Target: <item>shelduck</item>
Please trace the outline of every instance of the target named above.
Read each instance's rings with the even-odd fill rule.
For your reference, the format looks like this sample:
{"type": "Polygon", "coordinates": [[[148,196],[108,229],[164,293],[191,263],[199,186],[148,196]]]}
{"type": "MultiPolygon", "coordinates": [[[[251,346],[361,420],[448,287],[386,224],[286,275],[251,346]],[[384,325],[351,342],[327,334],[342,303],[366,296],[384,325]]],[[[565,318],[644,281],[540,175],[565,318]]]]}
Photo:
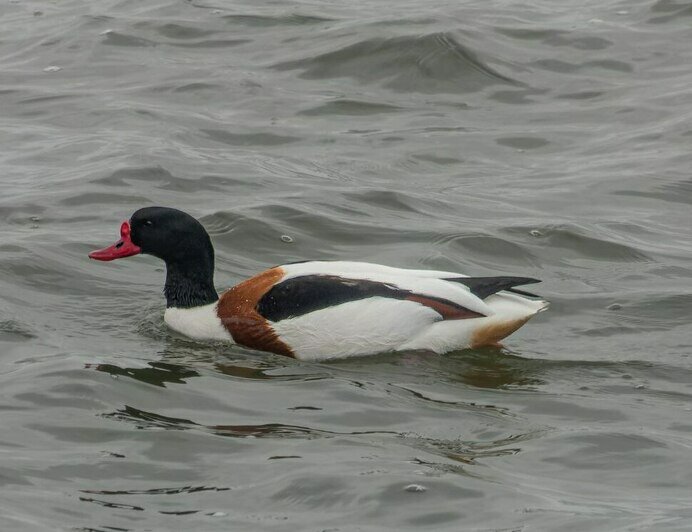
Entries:
{"type": "Polygon", "coordinates": [[[218,295],[214,285],[214,251],[210,237],[200,222],[185,212],[168,207],[147,207],[136,211],[120,228],[121,238],[114,245],[88,254],[93,260],[108,261],[144,253],[160,258],[166,265],[165,297],[167,302],[164,321],[172,329],[195,340],[223,340],[250,348],[307,360],[322,360],[405,350],[426,350],[438,353],[495,344],[519,328],[537,313],[547,308],[548,302],[513,287],[540,281],[523,277],[470,277],[454,272],[404,269],[362,262],[334,261],[307,261],[272,267],[218,295]]]}

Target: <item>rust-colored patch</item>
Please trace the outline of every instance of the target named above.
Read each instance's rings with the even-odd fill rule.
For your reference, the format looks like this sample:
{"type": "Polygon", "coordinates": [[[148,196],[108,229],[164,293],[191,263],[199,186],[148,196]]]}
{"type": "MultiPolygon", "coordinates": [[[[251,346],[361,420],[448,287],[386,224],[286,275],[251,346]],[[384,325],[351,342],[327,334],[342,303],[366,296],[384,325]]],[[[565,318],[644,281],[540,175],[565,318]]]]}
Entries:
{"type": "Polygon", "coordinates": [[[435,299],[420,295],[413,294],[406,297],[405,300],[413,301],[428,307],[436,311],[442,316],[444,320],[449,320],[466,319],[484,317],[484,315],[462,307],[457,307],[435,299]]]}
{"type": "Polygon", "coordinates": [[[485,325],[474,332],[471,340],[470,347],[474,348],[491,345],[497,345],[498,342],[518,329],[528,321],[530,317],[521,319],[485,325]]]}
{"type": "Polygon", "coordinates": [[[232,336],[235,342],[249,348],[272,352],[277,354],[294,357],[294,354],[290,347],[281,340],[265,318],[257,312],[256,307],[259,300],[270,288],[284,276],[284,272],[279,266],[265,271],[233,287],[224,293],[221,297],[218,304],[217,313],[223,324],[232,336]]]}

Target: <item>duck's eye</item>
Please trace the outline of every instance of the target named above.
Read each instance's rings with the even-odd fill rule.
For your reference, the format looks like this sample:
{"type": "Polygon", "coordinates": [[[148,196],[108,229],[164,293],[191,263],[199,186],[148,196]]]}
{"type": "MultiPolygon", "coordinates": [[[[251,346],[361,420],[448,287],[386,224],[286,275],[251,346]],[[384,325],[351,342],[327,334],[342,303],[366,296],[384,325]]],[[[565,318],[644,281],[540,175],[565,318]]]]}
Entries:
{"type": "Polygon", "coordinates": [[[144,223],[145,226],[152,226],[153,224],[151,220],[146,220],[144,223]]]}

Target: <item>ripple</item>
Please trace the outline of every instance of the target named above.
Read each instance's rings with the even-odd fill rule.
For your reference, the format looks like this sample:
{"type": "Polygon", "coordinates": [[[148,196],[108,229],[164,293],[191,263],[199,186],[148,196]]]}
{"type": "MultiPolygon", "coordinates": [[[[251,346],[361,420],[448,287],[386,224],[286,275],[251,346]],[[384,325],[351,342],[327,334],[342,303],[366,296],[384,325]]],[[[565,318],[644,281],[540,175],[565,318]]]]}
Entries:
{"type": "Polygon", "coordinates": [[[211,48],[230,47],[248,43],[250,39],[226,38],[207,38],[222,32],[173,22],[162,24],[145,21],[134,25],[133,28],[138,32],[143,32],[157,38],[139,36],[112,30],[108,30],[104,34],[103,44],[112,46],[131,47],[152,47],[162,45],[190,48],[211,48]],[[159,38],[164,36],[165,40],[159,38]]]}
{"type": "Polygon", "coordinates": [[[516,136],[518,137],[500,137],[495,140],[500,145],[511,147],[517,149],[535,149],[543,147],[549,144],[548,140],[536,137],[516,136]]]}
{"type": "Polygon", "coordinates": [[[17,321],[12,319],[0,321],[0,341],[15,341],[30,340],[36,338],[36,336],[29,328],[17,321]]]}
{"type": "Polygon", "coordinates": [[[486,260],[494,264],[503,263],[510,260],[514,263],[518,262],[531,265],[539,264],[536,256],[523,246],[517,244],[509,240],[494,236],[488,235],[460,235],[447,235],[437,239],[437,243],[455,249],[461,250],[466,256],[471,257],[476,261],[486,260]]]}
{"type": "Polygon", "coordinates": [[[581,70],[585,69],[589,70],[595,67],[624,73],[630,73],[634,71],[634,67],[628,63],[618,60],[607,59],[588,61],[581,63],[573,63],[557,59],[541,59],[534,62],[532,65],[551,72],[564,73],[576,73],[581,70]]]}
{"type": "Polygon", "coordinates": [[[369,190],[360,192],[347,192],[343,194],[345,198],[355,202],[359,205],[371,205],[384,210],[423,214],[426,210],[435,211],[438,206],[434,202],[426,198],[415,197],[407,193],[388,190],[369,190]]]}
{"type": "MultiPolygon", "coordinates": [[[[101,178],[96,179],[91,182],[113,187],[131,187],[138,186],[138,183],[146,183],[157,189],[184,192],[195,192],[199,193],[203,191],[219,192],[224,190],[229,186],[239,185],[252,187],[257,186],[242,179],[218,175],[204,175],[187,178],[174,175],[164,167],[141,167],[121,168],[101,178]]],[[[108,195],[102,193],[101,196],[108,202],[108,195]]]]}
{"type": "Polygon", "coordinates": [[[668,202],[692,204],[692,179],[685,179],[677,182],[667,183],[659,185],[655,185],[653,191],[618,190],[612,193],[625,196],[636,196],[645,197],[662,200],[668,202]]]}
{"type": "Polygon", "coordinates": [[[196,39],[216,34],[217,32],[212,30],[186,25],[176,23],[156,24],[152,25],[149,23],[144,22],[135,26],[140,27],[153,27],[159,35],[174,39],[196,39]]]}
{"type": "Polygon", "coordinates": [[[168,42],[167,44],[185,48],[218,48],[233,47],[253,42],[247,39],[216,39],[212,40],[203,40],[195,42],[168,42]]]}
{"type": "Polygon", "coordinates": [[[157,43],[148,39],[114,31],[109,31],[103,36],[102,44],[109,46],[126,47],[153,47],[157,45],[157,43]]]}
{"type": "Polygon", "coordinates": [[[533,234],[537,245],[550,247],[551,252],[560,252],[562,257],[569,258],[564,252],[569,251],[572,257],[578,257],[605,261],[628,262],[648,262],[652,260],[647,254],[640,250],[628,245],[586,234],[586,230],[578,226],[566,225],[557,225],[533,227],[514,227],[506,229],[507,233],[527,235],[533,234]]]}
{"type": "Polygon", "coordinates": [[[567,465],[572,469],[583,471],[596,469],[611,471],[622,470],[627,471],[633,468],[643,467],[662,459],[662,451],[668,446],[663,443],[639,434],[625,434],[614,432],[609,433],[573,435],[566,439],[573,451],[560,457],[544,457],[545,462],[567,465]]]}
{"type": "Polygon", "coordinates": [[[308,427],[304,426],[275,423],[240,425],[202,425],[187,419],[171,417],[142,410],[127,405],[123,408],[111,413],[102,414],[103,417],[133,423],[139,429],[154,430],[158,429],[171,430],[186,430],[195,429],[221,436],[236,438],[302,438],[329,437],[349,435],[355,436],[364,435],[397,435],[395,431],[377,430],[369,430],[346,432],[339,432],[308,427]]]}
{"type": "Polygon", "coordinates": [[[655,13],[668,13],[665,15],[661,15],[649,18],[647,22],[654,24],[664,23],[675,20],[680,20],[681,17],[687,17],[692,16],[692,6],[688,3],[677,3],[673,0],[658,0],[655,4],[651,6],[650,10],[655,13]]]}
{"type": "Polygon", "coordinates": [[[331,52],[308,58],[276,64],[274,68],[281,70],[303,69],[301,77],[309,79],[325,79],[343,77],[350,77],[365,83],[383,82],[385,87],[402,92],[445,93],[474,92],[494,84],[519,85],[516,81],[497,72],[478,57],[475,51],[457,41],[450,33],[435,33],[426,35],[367,39],[331,52]]]}
{"type": "Polygon", "coordinates": [[[61,200],[60,203],[66,206],[78,206],[111,203],[115,205],[140,205],[152,202],[143,196],[96,192],[85,192],[72,195],[61,200]]]}
{"type": "Polygon", "coordinates": [[[692,322],[692,293],[676,294],[652,295],[645,298],[632,299],[625,297],[621,298],[620,308],[611,312],[615,316],[604,316],[605,325],[589,331],[591,335],[598,331],[603,331],[613,335],[612,327],[608,327],[607,323],[614,323],[619,325],[618,332],[621,333],[628,329],[634,332],[639,332],[645,330],[667,330],[674,326],[684,326],[692,322]]]}
{"type": "Polygon", "coordinates": [[[534,41],[538,41],[549,46],[559,47],[566,46],[581,50],[601,50],[609,47],[613,45],[612,41],[604,38],[591,36],[585,36],[568,31],[551,29],[538,29],[508,28],[496,27],[495,31],[499,33],[516,39],[534,41]]]}
{"type": "Polygon", "coordinates": [[[143,489],[113,490],[80,490],[80,492],[85,493],[101,495],[172,495],[194,493],[209,491],[227,491],[231,489],[227,487],[203,486],[183,486],[181,487],[174,487],[143,489]]]}
{"type": "Polygon", "coordinates": [[[334,21],[333,19],[316,16],[294,14],[282,16],[245,15],[224,15],[222,19],[232,24],[236,24],[248,27],[262,27],[285,26],[296,26],[321,24],[334,21]]]}
{"type": "Polygon", "coordinates": [[[199,82],[194,82],[190,83],[187,83],[177,86],[172,89],[173,92],[181,93],[185,93],[190,92],[197,93],[205,91],[218,91],[222,89],[222,85],[215,84],[211,83],[199,82]]]}
{"type": "Polygon", "coordinates": [[[331,101],[316,107],[299,112],[298,114],[309,116],[332,115],[361,116],[369,116],[384,113],[391,113],[399,111],[401,108],[396,106],[385,104],[354,100],[340,99],[342,100],[331,101]]]}
{"type": "Polygon", "coordinates": [[[234,146],[277,146],[297,142],[301,140],[299,137],[289,136],[263,132],[255,133],[233,133],[225,130],[209,129],[202,129],[201,132],[205,134],[211,139],[218,142],[234,146]]]}
{"type": "Polygon", "coordinates": [[[469,465],[477,463],[479,459],[517,454],[522,451],[518,444],[544,435],[545,431],[536,431],[534,432],[511,435],[500,439],[484,442],[474,442],[459,440],[440,440],[425,438],[413,439],[413,446],[433,454],[437,454],[454,461],[469,465]]]}
{"type": "Polygon", "coordinates": [[[144,508],[139,506],[123,503],[119,503],[97,499],[86,497],[79,497],[80,501],[93,503],[104,507],[116,509],[122,509],[138,511],[144,511],[144,508]]]}
{"type": "Polygon", "coordinates": [[[61,102],[73,100],[84,97],[83,95],[73,94],[47,94],[49,95],[35,96],[18,100],[16,103],[20,105],[28,105],[33,106],[37,104],[50,103],[56,103],[63,104],[61,102]]]}
{"type": "Polygon", "coordinates": [[[604,95],[604,91],[581,91],[577,92],[564,93],[557,95],[557,98],[565,99],[578,100],[588,100],[598,98],[604,95]]]}

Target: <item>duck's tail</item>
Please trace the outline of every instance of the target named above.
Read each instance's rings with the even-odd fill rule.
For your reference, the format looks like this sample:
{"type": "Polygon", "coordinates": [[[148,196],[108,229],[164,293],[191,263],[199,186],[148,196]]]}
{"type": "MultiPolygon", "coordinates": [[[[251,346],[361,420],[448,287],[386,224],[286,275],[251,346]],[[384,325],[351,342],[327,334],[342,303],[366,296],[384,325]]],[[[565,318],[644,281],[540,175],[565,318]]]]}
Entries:
{"type": "Polygon", "coordinates": [[[484,319],[482,324],[472,333],[471,347],[477,347],[485,345],[495,345],[501,340],[518,329],[536,314],[547,309],[549,305],[547,301],[536,295],[514,287],[541,282],[536,279],[524,277],[455,277],[446,280],[466,285],[472,293],[481,299],[493,310],[493,314],[484,319]]]}

